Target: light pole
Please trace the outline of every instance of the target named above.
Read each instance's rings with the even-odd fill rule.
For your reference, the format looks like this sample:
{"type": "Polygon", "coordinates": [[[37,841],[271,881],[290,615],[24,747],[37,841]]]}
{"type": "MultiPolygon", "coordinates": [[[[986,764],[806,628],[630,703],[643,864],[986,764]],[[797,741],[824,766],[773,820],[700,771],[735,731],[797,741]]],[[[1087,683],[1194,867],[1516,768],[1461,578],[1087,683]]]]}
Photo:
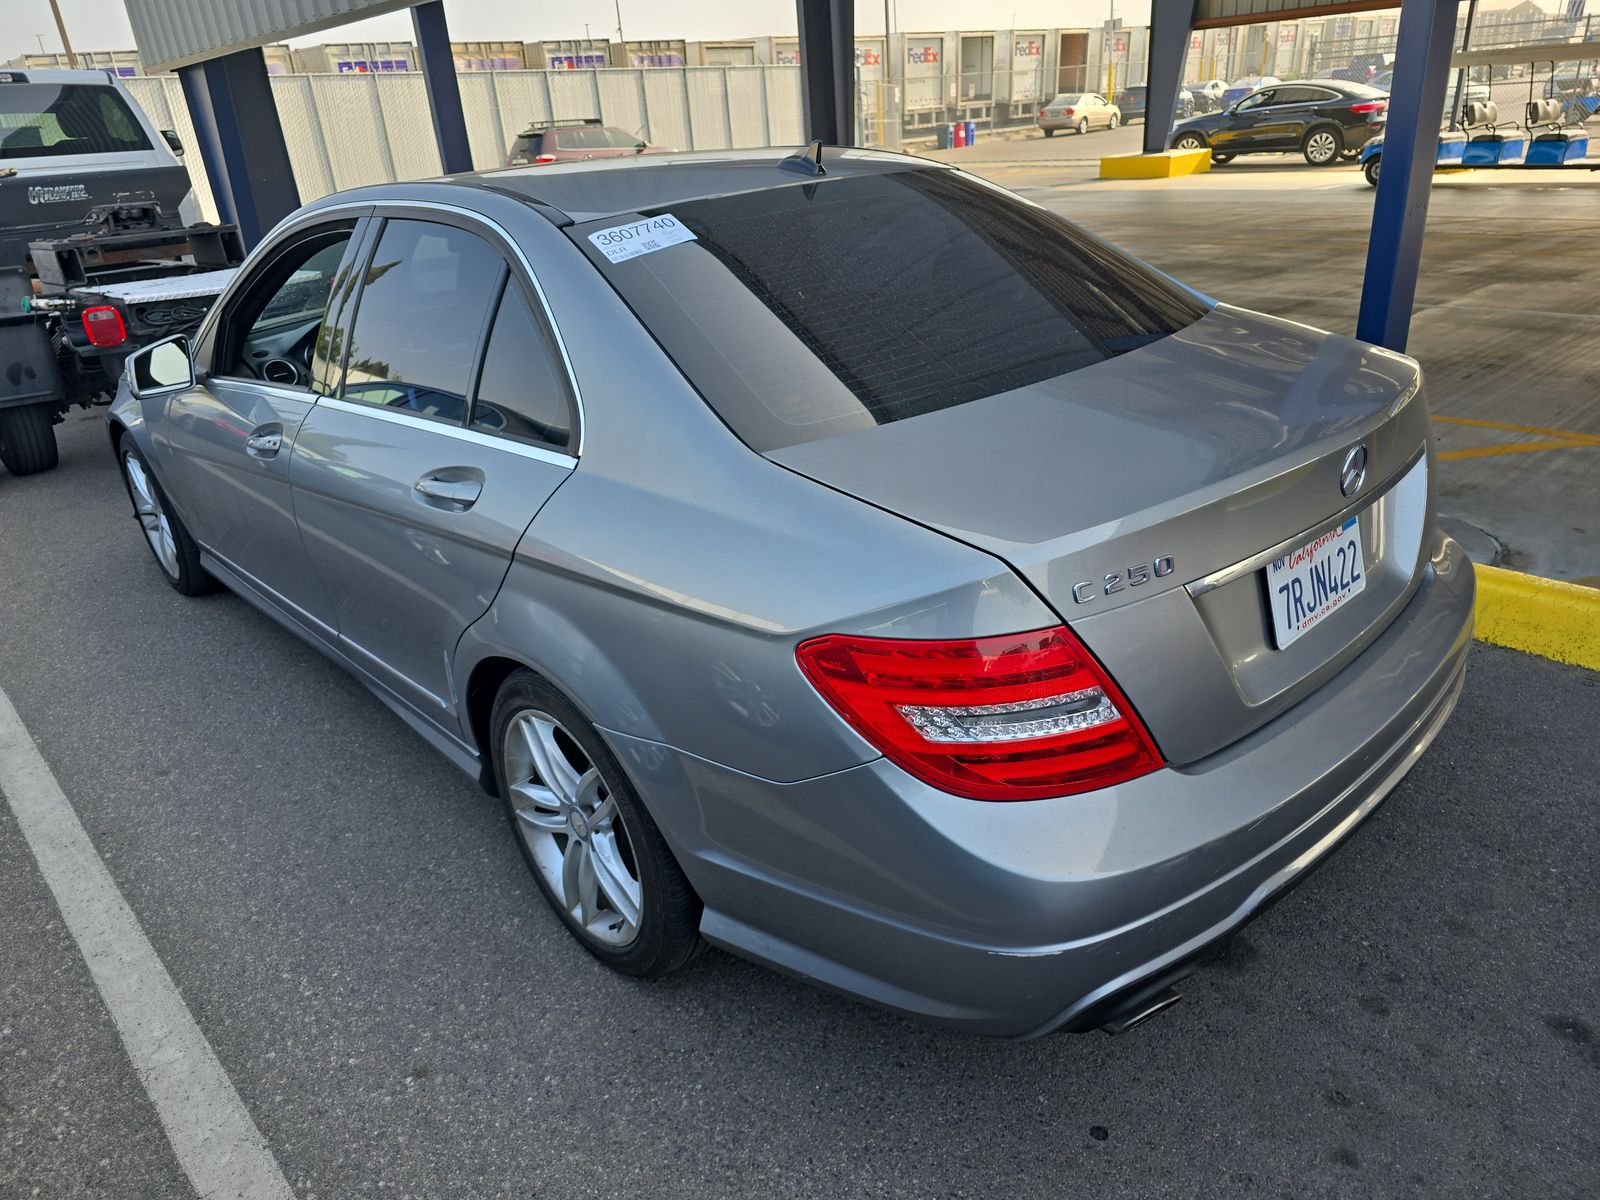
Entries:
{"type": "Polygon", "coordinates": [[[60,10],[58,0],[50,0],[51,8],[70,69],[76,69],[78,65],[77,59],[70,42],[65,23],[60,10]]]}

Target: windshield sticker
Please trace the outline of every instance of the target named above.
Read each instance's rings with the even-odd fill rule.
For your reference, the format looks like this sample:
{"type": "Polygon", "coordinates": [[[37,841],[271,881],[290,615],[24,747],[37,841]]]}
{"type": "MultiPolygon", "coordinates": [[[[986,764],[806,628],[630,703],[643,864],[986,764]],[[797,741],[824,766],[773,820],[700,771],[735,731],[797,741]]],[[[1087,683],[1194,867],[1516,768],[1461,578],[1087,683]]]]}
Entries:
{"type": "Polygon", "coordinates": [[[588,239],[611,263],[615,264],[686,242],[696,240],[695,235],[671,214],[663,214],[639,222],[614,227],[589,234],[588,239]]]}

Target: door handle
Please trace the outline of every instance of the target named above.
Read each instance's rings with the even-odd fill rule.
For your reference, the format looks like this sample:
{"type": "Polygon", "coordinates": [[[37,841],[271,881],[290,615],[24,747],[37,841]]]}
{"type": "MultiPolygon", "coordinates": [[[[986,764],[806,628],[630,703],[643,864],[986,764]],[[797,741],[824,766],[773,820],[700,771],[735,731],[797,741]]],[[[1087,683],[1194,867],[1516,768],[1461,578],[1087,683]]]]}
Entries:
{"type": "Polygon", "coordinates": [[[470,508],[481,495],[482,483],[473,479],[457,480],[444,479],[434,475],[427,475],[416,481],[413,489],[423,497],[441,507],[454,506],[459,510],[470,508]]]}
{"type": "Polygon", "coordinates": [[[245,440],[246,451],[258,457],[273,457],[280,451],[282,444],[282,434],[278,431],[257,431],[248,436],[245,440]]]}

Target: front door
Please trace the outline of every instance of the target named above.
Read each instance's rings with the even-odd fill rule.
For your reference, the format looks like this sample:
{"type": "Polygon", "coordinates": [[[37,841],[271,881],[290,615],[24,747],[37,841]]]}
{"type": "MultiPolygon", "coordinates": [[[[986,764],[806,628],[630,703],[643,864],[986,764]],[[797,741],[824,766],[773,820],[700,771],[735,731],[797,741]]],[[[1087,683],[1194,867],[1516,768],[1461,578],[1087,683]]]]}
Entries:
{"type": "Polygon", "coordinates": [[[356,219],[307,224],[284,236],[225,299],[215,330],[197,350],[197,385],[169,397],[158,456],[183,504],[184,520],[201,545],[262,599],[327,636],[332,636],[332,603],[309,564],[296,523],[289,482],[296,435],[317,397],[312,389],[318,340],[341,272],[350,270],[356,219]]]}
{"type": "Polygon", "coordinates": [[[310,559],[332,595],[340,646],[355,664],[426,717],[446,728],[456,727],[452,653],[463,632],[489,608],[508,570],[514,549],[536,513],[571,472],[575,434],[568,378],[529,280],[512,268],[494,234],[463,224],[443,224],[420,214],[389,218],[381,229],[350,318],[335,329],[347,347],[337,396],[319,401],[300,428],[292,469],[296,512],[310,559]]]}
{"type": "Polygon", "coordinates": [[[1220,152],[1239,152],[1266,148],[1262,138],[1262,129],[1270,120],[1270,110],[1275,92],[1271,88],[1256,92],[1240,101],[1228,116],[1225,126],[1212,135],[1213,148],[1220,152]]]}

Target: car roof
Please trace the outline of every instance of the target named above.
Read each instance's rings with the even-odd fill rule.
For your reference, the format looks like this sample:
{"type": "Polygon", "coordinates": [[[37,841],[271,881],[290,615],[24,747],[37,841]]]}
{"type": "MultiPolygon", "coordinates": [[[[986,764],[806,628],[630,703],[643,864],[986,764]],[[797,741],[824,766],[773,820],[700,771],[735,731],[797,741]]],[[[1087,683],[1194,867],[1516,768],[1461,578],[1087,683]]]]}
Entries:
{"type": "Polygon", "coordinates": [[[9,68],[0,66],[0,78],[10,76],[8,82],[19,82],[53,84],[109,85],[115,82],[106,70],[93,69],[39,68],[9,68]]]}
{"type": "MultiPolygon", "coordinates": [[[[447,176],[445,181],[457,186],[487,188],[552,209],[575,223],[716,196],[816,183],[819,177],[778,167],[784,156],[804,152],[804,147],[661,154],[509,168],[447,176]]],[[[821,155],[826,179],[875,175],[908,170],[949,170],[944,165],[908,155],[854,148],[825,147],[821,155]]]]}

